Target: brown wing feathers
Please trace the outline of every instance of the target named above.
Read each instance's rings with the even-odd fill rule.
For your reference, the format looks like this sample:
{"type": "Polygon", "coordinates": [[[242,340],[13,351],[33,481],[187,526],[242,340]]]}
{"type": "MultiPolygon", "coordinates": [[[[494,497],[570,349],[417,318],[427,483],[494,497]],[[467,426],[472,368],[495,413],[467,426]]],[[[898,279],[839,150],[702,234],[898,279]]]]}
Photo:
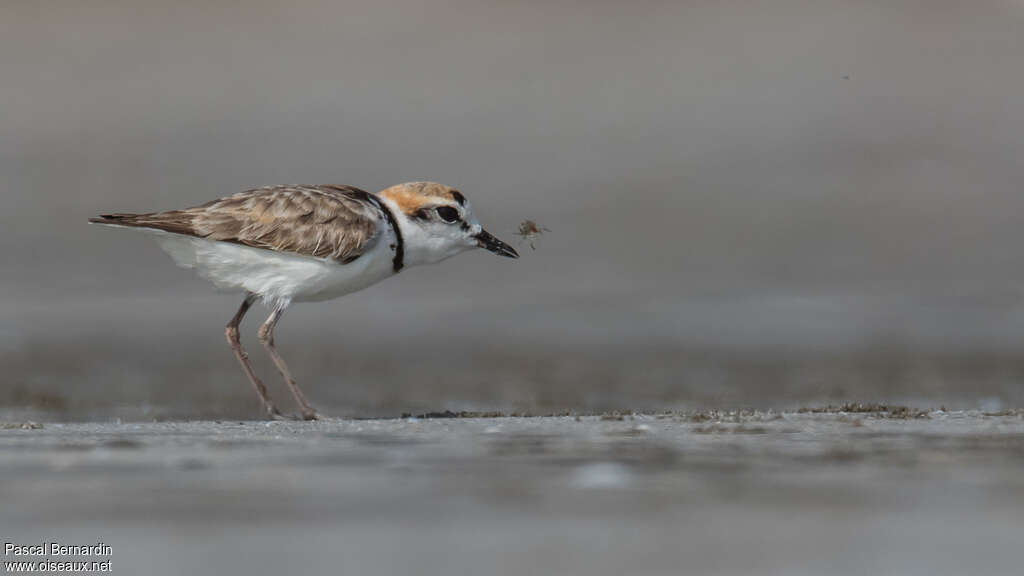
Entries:
{"type": "Polygon", "coordinates": [[[367,193],[355,188],[342,186],[279,186],[250,190],[189,209],[147,214],[108,214],[89,220],[97,223],[149,228],[221,241],[233,242],[249,246],[349,262],[359,257],[376,239],[382,215],[367,193]]]}

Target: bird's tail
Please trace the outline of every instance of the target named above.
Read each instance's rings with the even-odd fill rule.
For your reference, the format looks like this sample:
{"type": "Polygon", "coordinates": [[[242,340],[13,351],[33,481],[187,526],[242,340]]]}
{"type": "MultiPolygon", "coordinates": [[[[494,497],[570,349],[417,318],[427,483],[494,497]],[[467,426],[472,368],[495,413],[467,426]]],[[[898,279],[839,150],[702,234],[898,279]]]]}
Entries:
{"type": "Polygon", "coordinates": [[[90,223],[122,227],[155,229],[173,233],[195,235],[192,223],[192,215],[186,211],[175,211],[136,214],[130,213],[116,213],[100,215],[89,219],[90,223]]]}
{"type": "Polygon", "coordinates": [[[152,215],[150,214],[112,213],[114,214],[105,214],[90,218],[89,223],[125,226],[137,226],[140,219],[152,215]]]}

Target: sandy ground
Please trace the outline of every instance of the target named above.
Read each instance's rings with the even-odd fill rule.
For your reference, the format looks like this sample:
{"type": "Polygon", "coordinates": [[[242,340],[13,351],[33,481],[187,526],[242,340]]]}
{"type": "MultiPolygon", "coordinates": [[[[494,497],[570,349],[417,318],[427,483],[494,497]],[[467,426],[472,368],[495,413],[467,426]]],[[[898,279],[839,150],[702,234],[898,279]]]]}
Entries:
{"type": "Polygon", "coordinates": [[[287,573],[390,574],[1019,574],[1024,526],[1024,412],[911,412],[707,413],[624,416],[354,420],[314,422],[219,422],[48,424],[24,430],[12,422],[0,434],[0,539],[15,543],[110,544],[114,574],[242,574],[287,573]]]}

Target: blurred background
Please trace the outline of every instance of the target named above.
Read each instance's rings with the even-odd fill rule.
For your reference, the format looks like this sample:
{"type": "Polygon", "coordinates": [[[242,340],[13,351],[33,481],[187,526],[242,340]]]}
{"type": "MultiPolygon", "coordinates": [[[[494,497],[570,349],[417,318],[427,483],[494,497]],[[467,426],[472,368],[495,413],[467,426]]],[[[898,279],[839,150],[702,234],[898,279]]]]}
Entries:
{"type": "MultiPolygon", "coordinates": [[[[992,409],[1022,403],[1024,373],[1024,196],[1022,192],[1024,7],[1016,1],[893,1],[483,2],[155,2],[6,0],[0,14],[0,406],[56,419],[255,417],[259,406],[223,339],[223,327],[240,301],[178,268],[144,235],[87,226],[86,217],[109,211],[151,211],[185,207],[256,186],[283,183],[342,183],[373,191],[407,180],[437,180],[466,192],[485,227],[510,242],[520,220],[531,218],[552,230],[513,262],[482,252],[406,272],[364,292],[326,303],[295,305],[280,324],[277,343],[315,405],[334,416],[385,416],[445,409],[549,412],[704,407],[798,407],[812,402],[886,401],[992,409]]],[[[291,402],[254,338],[260,309],[242,327],[256,365],[281,405],[291,402]]]]}

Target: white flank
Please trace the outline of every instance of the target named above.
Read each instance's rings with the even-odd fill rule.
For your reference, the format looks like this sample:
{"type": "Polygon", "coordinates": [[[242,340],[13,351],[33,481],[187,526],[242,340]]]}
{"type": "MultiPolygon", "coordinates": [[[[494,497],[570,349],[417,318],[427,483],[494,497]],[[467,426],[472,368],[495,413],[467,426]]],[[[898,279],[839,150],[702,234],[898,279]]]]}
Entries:
{"type": "Polygon", "coordinates": [[[222,290],[251,292],[260,295],[269,306],[286,306],[292,302],[329,300],[370,286],[393,274],[392,252],[390,246],[394,241],[393,234],[388,226],[371,248],[353,262],[342,264],[333,260],[272,251],[228,242],[216,241],[147,228],[133,228],[111,225],[115,227],[143,231],[152,235],[178,266],[192,269],[222,290]]]}

